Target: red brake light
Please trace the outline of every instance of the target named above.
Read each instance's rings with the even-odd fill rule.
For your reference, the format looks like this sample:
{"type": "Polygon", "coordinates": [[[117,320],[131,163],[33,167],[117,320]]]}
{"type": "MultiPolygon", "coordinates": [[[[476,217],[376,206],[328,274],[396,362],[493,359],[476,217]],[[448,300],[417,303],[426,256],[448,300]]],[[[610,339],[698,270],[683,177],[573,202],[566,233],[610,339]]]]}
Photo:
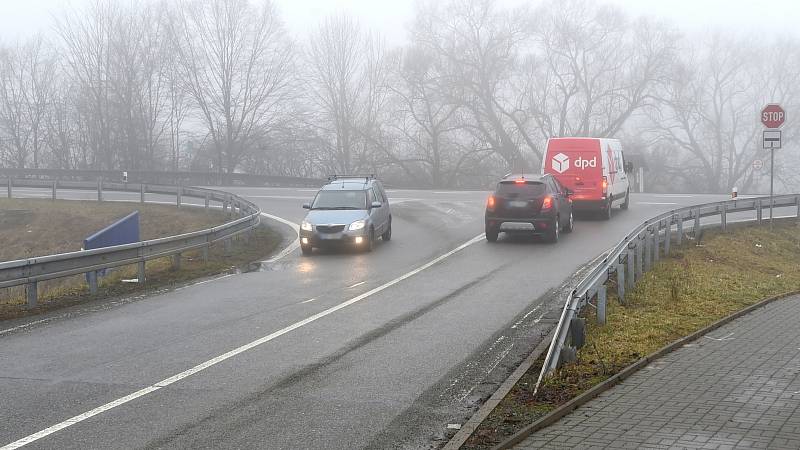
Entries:
{"type": "Polygon", "coordinates": [[[523,179],[518,179],[514,181],[516,182],[514,183],[519,184],[523,184],[527,181],[523,179]]]}
{"type": "Polygon", "coordinates": [[[488,210],[493,211],[495,207],[495,197],[493,196],[489,196],[487,202],[487,208],[488,210]]]}
{"type": "Polygon", "coordinates": [[[552,197],[548,196],[543,199],[542,208],[544,210],[552,208],[553,204],[552,197]]]}
{"type": "Polygon", "coordinates": [[[608,187],[608,184],[607,177],[604,176],[602,182],[602,188],[604,192],[606,192],[608,187]]]}

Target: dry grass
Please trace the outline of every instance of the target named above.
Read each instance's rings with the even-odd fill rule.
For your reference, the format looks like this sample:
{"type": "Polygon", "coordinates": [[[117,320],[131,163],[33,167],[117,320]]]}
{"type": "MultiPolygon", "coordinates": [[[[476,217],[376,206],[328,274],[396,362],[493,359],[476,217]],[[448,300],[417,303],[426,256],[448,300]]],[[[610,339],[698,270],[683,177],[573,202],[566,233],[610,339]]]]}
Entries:
{"type": "Polygon", "coordinates": [[[706,233],[701,247],[690,243],[676,250],[670,258],[661,260],[627,296],[625,306],[621,305],[610,289],[606,327],[598,326],[591,313],[587,318],[587,343],[578,353],[578,362],[563,368],[545,381],[535,397],[533,391],[541,365],[541,360],[528,371],[463,448],[470,449],[490,448],[515,432],[646,355],[676,340],[763,299],[783,293],[800,290],[800,226],[793,222],[781,222],[772,233],[768,227],[738,227],[727,233],[706,233]]]}
{"type": "Polygon", "coordinates": [[[60,200],[55,201],[40,199],[14,199],[0,198],[0,261],[6,261],[80,250],[83,239],[136,210],[140,211],[141,238],[145,240],[199,230],[224,223],[228,217],[220,211],[195,208],[177,208],[173,206],[119,202],[103,202],[60,200]]]}
{"type": "MultiPolygon", "coordinates": [[[[140,213],[142,239],[148,239],[177,234],[206,228],[224,223],[228,218],[223,212],[189,208],[179,209],[166,205],[82,202],[75,201],[17,200],[0,199],[0,260],[9,260],[81,249],[83,238],[137,209],[140,213]],[[10,209],[32,211],[24,214],[24,220],[4,222],[2,211],[10,209]],[[63,224],[58,226],[48,226],[53,223],[63,224]],[[38,236],[35,240],[27,236],[38,236]]],[[[197,278],[239,270],[254,261],[259,261],[274,251],[283,238],[268,227],[261,227],[249,241],[242,239],[234,241],[231,254],[226,257],[222,243],[211,247],[208,263],[204,263],[200,251],[184,253],[180,270],[173,270],[171,258],[158,259],[147,262],[147,279],[144,285],[121,281],[138,277],[136,266],[122,267],[109,272],[106,277],[101,278],[99,292],[93,297],[88,291],[84,276],[76,276],[39,283],[39,306],[31,311],[25,308],[24,287],[0,290],[0,320],[22,317],[99,299],[129,295],[133,293],[151,292],[178,285],[197,278]]]]}

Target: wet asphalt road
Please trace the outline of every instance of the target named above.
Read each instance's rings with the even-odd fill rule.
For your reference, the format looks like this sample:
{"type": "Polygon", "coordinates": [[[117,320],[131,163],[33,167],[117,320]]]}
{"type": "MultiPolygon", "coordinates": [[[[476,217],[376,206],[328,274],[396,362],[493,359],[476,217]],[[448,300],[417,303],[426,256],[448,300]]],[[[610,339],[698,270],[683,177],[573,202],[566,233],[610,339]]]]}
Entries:
{"type": "MultiPolygon", "coordinates": [[[[255,272],[221,278],[153,296],[72,309],[46,317],[44,322],[6,332],[24,322],[0,323],[0,445],[10,443],[135,392],[281,330],[279,334],[218,363],[30,443],[28,448],[256,448],[285,449],[430,448],[442,444],[447,423],[464,423],[480,399],[487,397],[549,329],[560,308],[560,298],[551,294],[578,269],[616,243],[639,222],[668,209],[722,199],[718,196],[634,194],[630,211],[615,211],[612,221],[578,220],[574,232],[555,245],[517,237],[490,244],[481,239],[485,192],[389,191],[394,220],[393,241],[378,243],[373,253],[316,252],[312,257],[300,257],[299,250],[255,272]],[[434,265],[423,266],[447,254],[434,265]]],[[[305,214],[300,205],[314,196],[313,189],[234,188],[230,190],[260,205],[264,211],[298,224],[305,214]]],[[[294,235],[290,227],[270,221],[290,242],[294,235]]],[[[49,191],[19,190],[22,195],[49,196],[49,191]]],[[[88,193],[63,193],[70,198],[97,198],[88,193]]],[[[108,198],[127,199],[124,195],[107,193],[108,198]]]]}

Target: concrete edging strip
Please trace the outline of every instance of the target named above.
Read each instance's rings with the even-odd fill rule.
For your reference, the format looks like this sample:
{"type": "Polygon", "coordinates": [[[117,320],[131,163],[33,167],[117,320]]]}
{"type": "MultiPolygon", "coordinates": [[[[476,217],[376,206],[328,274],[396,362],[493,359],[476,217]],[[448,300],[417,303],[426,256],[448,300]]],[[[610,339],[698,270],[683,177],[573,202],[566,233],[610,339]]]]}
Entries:
{"type": "Polygon", "coordinates": [[[696,339],[753,311],[778,300],[800,294],[800,290],[771,297],[733,313],[685,337],[679,339],[640,359],[614,375],[552,411],[545,416],[522,429],[506,440],[493,448],[493,450],[502,450],[511,448],[532,434],[556,422],[579,407],[620,383],[637,371],[657,359],[696,339]]]}
{"type": "Polygon", "coordinates": [[[506,396],[516,384],[535,362],[548,348],[555,332],[555,326],[541,342],[540,342],[522,363],[501,385],[498,389],[476,412],[448,442],[443,448],[443,450],[457,450],[470,438],[480,425],[506,396]]]}

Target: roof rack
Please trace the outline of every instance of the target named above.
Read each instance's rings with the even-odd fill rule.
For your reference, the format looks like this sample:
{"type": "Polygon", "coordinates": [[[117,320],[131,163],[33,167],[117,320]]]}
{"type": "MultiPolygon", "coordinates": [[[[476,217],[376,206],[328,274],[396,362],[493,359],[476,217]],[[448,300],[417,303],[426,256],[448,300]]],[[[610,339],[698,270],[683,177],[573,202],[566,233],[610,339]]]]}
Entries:
{"type": "Polygon", "coordinates": [[[365,181],[377,178],[375,174],[366,174],[338,175],[335,174],[328,176],[328,181],[330,182],[342,179],[365,179],[365,181]]]}

